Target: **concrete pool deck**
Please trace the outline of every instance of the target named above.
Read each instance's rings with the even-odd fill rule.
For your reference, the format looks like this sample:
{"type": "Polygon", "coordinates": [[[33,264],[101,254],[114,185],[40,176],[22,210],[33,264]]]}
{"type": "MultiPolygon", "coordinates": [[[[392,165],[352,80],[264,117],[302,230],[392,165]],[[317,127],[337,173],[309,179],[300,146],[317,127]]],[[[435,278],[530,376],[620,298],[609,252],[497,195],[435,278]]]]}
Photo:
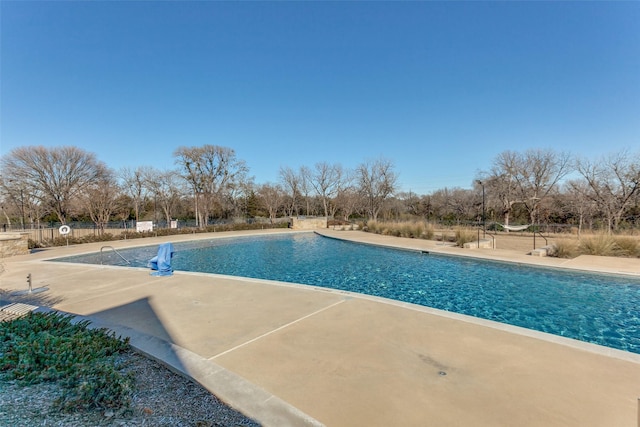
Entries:
{"type": "MultiPolygon", "coordinates": [[[[247,235],[256,232],[233,232],[120,241],[56,248],[1,260],[6,270],[0,276],[0,288],[11,291],[27,289],[26,275],[31,274],[34,288],[48,286],[49,290],[36,296],[57,310],[88,317],[97,326],[109,326],[119,334],[130,336],[134,346],[198,381],[223,400],[266,426],[324,425],[329,426],[609,426],[640,427],[640,355],[602,347],[480,319],[379,298],[307,286],[225,276],[177,272],[171,277],[152,277],[147,269],[121,268],[50,262],[46,259],[99,251],[103,245],[121,248],[198,239],[247,235]]],[[[585,257],[569,260],[530,256],[502,250],[452,248],[430,241],[396,238],[359,232],[322,230],[323,235],[375,244],[545,266],[628,274],[640,277],[640,260],[585,257]]]]}

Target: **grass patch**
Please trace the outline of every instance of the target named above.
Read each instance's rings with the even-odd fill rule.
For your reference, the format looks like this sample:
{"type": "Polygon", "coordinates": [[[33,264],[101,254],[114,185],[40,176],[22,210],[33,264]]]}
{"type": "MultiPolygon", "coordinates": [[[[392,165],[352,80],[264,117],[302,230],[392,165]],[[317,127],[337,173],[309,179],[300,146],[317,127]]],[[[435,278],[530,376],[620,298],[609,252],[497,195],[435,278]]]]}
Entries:
{"type": "Polygon", "coordinates": [[[618,256],[627,257],[640,257],[640,245],[639,240],[633,237],[617,236],[614,238],[616,247],[616,252],[618,256]]]}
{"type": "Polygon", "coordinates": [[[464,247],[464,244],[474,241],[477,241],[477,234],[473,230],[466,228],[460,227],[455,229],[455,239],[456,245],[460,247],[464,247]]]}
{"type": "Polygon", "coordinates": [[[640,241],[634,237],[626,236],[617,236],[602,234],[582,238],[578,241],[564,240],[558,241],[554,243],[552,252],[548,255],[563,258],[572,258],[581,255],[612,256],[613,257],[632,257],[630,258],[640,257],[640,241]]]}
{"type": "Polygon", "coordinates": [[[578,247],[580,254],[603,256],[614,256],[616,252],[616,244],[613,236],[603,234],[591,237],[581,239],[578,247]]]}
{"type": "Polygon", "coordinates": [[[73,316],[53,312],[49,313],[32,313],[9,322],[0,323],[0,379],[5,380],[15,380],[20,384],[27,385],[50,381],[62,385],[63,393],[53,404],[57,409],[69,412],[98,409],[125,409],[130,407],[133,381],[132,377],[120,374],[117,356],[130,348],[128,338],[123,340],[104,329],[88,329],[88,321],[73,323],[73,316]]]}
{"type": "Polygon", "coordinates": [[[368,221],[362,228],[362,230],[376,234],[387,235],[398,237],[428,239],[432,239],[434,235],[434,226],[431,224],[424,221],[387,222],[381,221],[368,221]]]}
{"type": "Polygon", "coordinates": [[[547,255],[560,258],[575,258],[578,254],[578,243],[574,241],[566,240],[559,240],[552,245],[551,250],[547,255]]]}

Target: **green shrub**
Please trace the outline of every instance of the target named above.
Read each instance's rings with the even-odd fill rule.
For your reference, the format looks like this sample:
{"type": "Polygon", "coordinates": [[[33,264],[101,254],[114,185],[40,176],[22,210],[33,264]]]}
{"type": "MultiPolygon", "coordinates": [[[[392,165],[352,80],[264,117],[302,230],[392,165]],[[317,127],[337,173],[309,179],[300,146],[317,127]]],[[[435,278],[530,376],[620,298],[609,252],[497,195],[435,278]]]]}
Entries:
{"type": "Polygon", "coordinates": [[[57,381],[64,389],[62,396],[55,402],[58,408],[69,411],[86,409],[129,408],[132,382],[132,378],[119,373],[117,355],[129,350],[129,341],[116,338],[114,334],[102,329],[89,329],[87,321],[72,323],[73,316],[51,313],[31,313],[24,317],[8,322],[0,323],[0,374],[2,378],[28,385],[48,381],[57,381]]]}
{"type": "Polygon", "coordinates": [[[132,392],[133,379],[131,374],[123,376],[112,363],[102,360],[89,365],[81,365],[62,381],[64,392],[53,404],[64,411],[71,412],[79,410],[100,409],[110,408],[115,409],[128,408],[130,404],[130,396],[132,392]]]}

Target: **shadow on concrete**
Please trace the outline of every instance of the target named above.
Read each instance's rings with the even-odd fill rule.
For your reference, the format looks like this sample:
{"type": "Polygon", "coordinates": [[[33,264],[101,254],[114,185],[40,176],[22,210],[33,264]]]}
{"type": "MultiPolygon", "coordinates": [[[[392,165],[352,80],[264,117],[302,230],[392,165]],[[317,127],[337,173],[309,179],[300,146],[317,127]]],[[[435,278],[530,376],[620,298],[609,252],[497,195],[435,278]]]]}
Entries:
{"type": "Polygon", "coordinates": [[[175,342],[156,313],[149,298],[143,298],[129,303],[106,310],[93,313],[87,316],[95,320],[114,325],[121,325],[160,339],[172,344],[175,342]]]}
{"type": "Polygon", "coordinates": [[[119,336],[129,338],[131,346],[135,349],[142,352],[149,357],[156,360],[178,373],[194,378],[194,373],[190,372],[189,368],[181,359],[183,350],[177,345],[169,332],[164,326],[153,307],[150,298],[144,298],[106,310],[95,312],[85,316],[90,319],[92,327],[109,329],[119,336]]]}
{"type": "MultiPolygon", "coordinates": [[[[237,426],[260,427],[262,424],[226,402],[215,392],[210,381],[202,382],[201,378],[203,373],[207,375],[216,374],[217,370],[208,369],[209,365],[214,366],[214,364],[175,344],[173,338],[156,313],[149,298],[143,298],[107,310],[99,311],[84,315],[71,314],[76,322],[88,320],[88,327],[94,329],[106,329],[121,338],[129,337],[131,347],[145,356],[158,362],[174,372],[188,378],[210,392],[215,398],[215,403],[211,404],[211,411],[219,416],[220,420],[232,419],[238,422],[237,426]]],[[[18,300],[7,291],[0,289],[0,295],[8,297],[2,303],[24,302],[28,300],[30,304],[39,305],[42,311],[49,312],[54,299],[42,294],[38,294],[28,298],[22,297],[18,300]]],[[[212,379],[217,382],[221,381],[220,374],[212,379]]],[[[238,388],[243,393],[247,391],[247,386],[238,388]]],[[[261,396],[260,402],[269,400],[261,396]]],[[[297,424],[279,424],[285,426],[297,424]]]]}
{"type": "Polygon", "coordinates": [[[51,307],[63,301],[62,297],[54,297],[45,292],[39,293],[31,293],[33,294],[26,293],[22,295],[13,295],[16,291],[8,291],[0,288],[0,306],[2,306],[13,303],[21,303],[47,307],[51,307]]]}

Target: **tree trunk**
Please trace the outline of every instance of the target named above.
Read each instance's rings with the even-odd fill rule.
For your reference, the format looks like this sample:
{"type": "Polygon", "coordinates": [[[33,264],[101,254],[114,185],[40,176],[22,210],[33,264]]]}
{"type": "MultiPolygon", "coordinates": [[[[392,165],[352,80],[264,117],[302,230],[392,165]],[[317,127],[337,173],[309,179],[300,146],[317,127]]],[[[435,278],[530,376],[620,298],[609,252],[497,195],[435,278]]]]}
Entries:
{"type": "MultiPolygon", "coordinates": [[[[504,211],[504,225],[507,227],[509,226],[510,212],[511,211],[504,211]]],[[[506,228],[505,228],[505,230],[508,234],[509,230],[510,229],[506,228]]]]}

